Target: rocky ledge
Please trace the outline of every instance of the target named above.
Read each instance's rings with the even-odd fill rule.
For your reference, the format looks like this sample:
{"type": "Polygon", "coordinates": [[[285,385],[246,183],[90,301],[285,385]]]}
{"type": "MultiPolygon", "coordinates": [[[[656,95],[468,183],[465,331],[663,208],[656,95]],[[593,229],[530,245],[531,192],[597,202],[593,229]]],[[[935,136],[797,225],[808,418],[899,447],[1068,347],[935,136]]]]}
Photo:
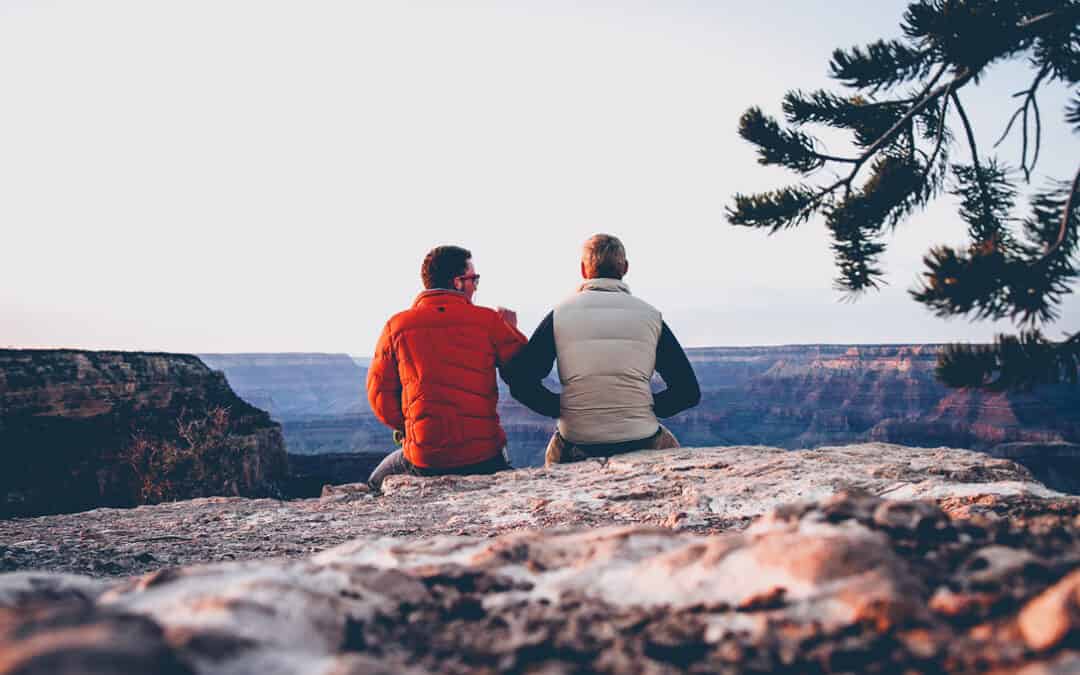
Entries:
{"type": "Polygon", "coordinates": [[[608,461],[504,473],[489,477],[391,478],[381,496],[354,485],[327,489],[323,499],[288,502],[220,498],[0,522],[3,566],[21,571],[0,575],[0,672],[172,672],[176,673],[547,672],[869,672],[928,671],[1075,672],[1080,663],[1080,501],[1047,490],[1016,464],[965,451],[869,444],[798,452],[746,447],[637,453],[608,461]],[[144,570],[143,576],[102,579],[144,570]]]}
{"type": "Polygon", "coordinates": [[[196,357],[182,354],[64,350],[0,350],[0,517],[78,511],[99,506],[124,506],[216,494],[256,496],[276,495],[287,474],[287,460],[280,426],[265,413],[238,399],[221,373],[212,371],[196,357]]]}

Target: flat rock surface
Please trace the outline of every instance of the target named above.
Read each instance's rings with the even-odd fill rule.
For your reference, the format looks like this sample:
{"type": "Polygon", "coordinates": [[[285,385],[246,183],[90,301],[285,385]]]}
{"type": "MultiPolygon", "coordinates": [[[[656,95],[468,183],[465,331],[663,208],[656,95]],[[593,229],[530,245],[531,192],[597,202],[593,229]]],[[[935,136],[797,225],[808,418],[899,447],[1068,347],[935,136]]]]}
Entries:
{"type": "Polygon", "coordinates": [[[236,675],[469,672],[571,673],[776,672],[1075,672],[1080,662],[1080,501],[1046,489],[1015,463],[965,451],[867,444],[791,452],[756,446],[634,453],[610,460],[473,477],[390,478],[379,495],[361,484],[328,486],[320,499],[291,501],[209,498],[138,508],[0,521],[0,563],[9,573],[0,574],[0,674],[153,673],[236,675]]]}
{"type": "Polygon", "coordinates": [[[522,673],[981,672],[1073,673],[1080,660],[1080,509],[1074,501],[1019,497],[959,498],[952,515],[930,502],[885,500],[859,492],[776,508],[743,530],[713,535],[638,525],[562,531],[517,531],[494,537],[436,535],[424,539],[366,536],[301,560],[277,559],[168,568],[122,581],[45,572],[0,574],[0,674],[51,673],[306,674],[518,672],[522,673]],[[990,507],[998,500],[1024,503],[1025,517],[1001,518],[990,507]]]}
{"type": "Polygon", "coordinates": [[[1011,513],[1032,500],[1063,497],[1034,480],[1027,470],[1013,462],[966,450],[913,448],[877,443],[799,451],[747,446],[637,452],[602,461],[503,472],[492,476],[390,477],[382,494],[371,494],[363,484],[328,488],[321,499],[287,501],[216,497],[126,509],[100,509],[79,513],[0,521],[0,571],[39,569],[103,576],[125,576],[177,565],[274,557],[301,558],[361,536],[387,536],[405,540],[443,535],[490,537],[521,530],[629,525],[648,525],[704,534],[742,530],[756,517],[786,503],[821,500],[841,491],[858,491],[889,498],[947,500],[949,509],[982,508],[1011,513]]]}

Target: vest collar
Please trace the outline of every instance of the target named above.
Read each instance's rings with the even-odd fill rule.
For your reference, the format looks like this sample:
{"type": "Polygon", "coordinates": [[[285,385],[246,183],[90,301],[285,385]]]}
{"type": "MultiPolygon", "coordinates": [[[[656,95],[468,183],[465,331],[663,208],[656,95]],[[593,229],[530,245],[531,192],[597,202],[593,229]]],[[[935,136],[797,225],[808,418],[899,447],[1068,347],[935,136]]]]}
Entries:
{"type": "Polygon", "coordinates": [[[620,280],[605,278],[596,278],[586,280],[579,286],[578,292],[590,291],[613,292],[618,292],[627,294],[631,294],[629,287],[626,283],[620,280]]]}
{"type": "Polygon", "coordinates": [[[463,293],[452,289],[429,289],[418,294],[414,300],[413,307],[430,304],[434,305],[458,303],[463,304],[472,304],[463,293]]]}

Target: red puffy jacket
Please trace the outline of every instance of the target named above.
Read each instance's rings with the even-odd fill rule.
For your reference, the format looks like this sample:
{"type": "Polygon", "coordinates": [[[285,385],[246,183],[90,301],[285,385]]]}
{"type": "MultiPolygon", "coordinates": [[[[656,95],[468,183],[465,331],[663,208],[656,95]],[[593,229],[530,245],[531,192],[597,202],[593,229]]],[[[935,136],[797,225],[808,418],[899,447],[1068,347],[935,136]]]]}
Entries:
{"type": "Polygon", "coordinates": [[[528,340],[492,310],[474,305],[457,291],[432,290],[419,294],[412,307],[391,317],[382,331],[367,378],[368,399],[377,417],[391,428],[404,431],[403,455],[416,466],[432,468],[452,468],[481,462],[497,457],[507,441],[496,411],[497,400],[496,367],[503,367],[528,340]]]}

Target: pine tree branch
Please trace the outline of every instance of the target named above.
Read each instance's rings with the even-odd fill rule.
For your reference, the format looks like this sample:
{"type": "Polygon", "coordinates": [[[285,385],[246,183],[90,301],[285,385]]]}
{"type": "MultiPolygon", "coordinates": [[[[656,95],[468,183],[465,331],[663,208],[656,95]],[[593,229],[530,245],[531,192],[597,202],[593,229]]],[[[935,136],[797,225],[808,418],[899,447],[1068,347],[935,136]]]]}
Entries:
{"type": "Polygon", "coordinates": [[[907,132],[908,136],[908,157],[913,163],[915,160],[916,141],[915,138],[915,126],[914,119],[908,124],[907,132]]]}
{"type": "MultiPolygon", "coordinates": [[[[1041,147],[1041,116],[1036,97],[1032,97],[1031,100],[1034,113],[1035,123],[1035,146],[1031,164],[1024,166],[1025,178],[1030,182],[1030,173],[1034,168],[1039,156],[1041,147]]],[[[1025,141],[1026,139],[1026,123],[1025,125],[1025,141]]]]}
{"type": "MultiPolygon", "coordinates": [[[[830,66],[833,78],[856,94],[793,91],[785,97],[784,109],[793,125],[822,124],[854,133],[854,147],[847,158],[826,154],[827,148],[811,138],[795,154],[813,169],[828,165],[836,171],[822,184],[791,187],[760,195],[736,195],[736,207],[728,212],[732,224],[777,229],[806,221],[813,213],[823,213],[832,236],[842,288],[853,292],[878,285],[881,273],[876,264],[886,245],[879,238],[887,225],[894,226],[942,189],[951,170],[958,184],[947,192],[960,197],[959,215],[968,225],[971,242],[966,248],[936,247],[924,258],[927,268],[922,289],[910,291],[915,299],[942,317],[969,315],[980,319],[1010,317],[1016,322],[1049,322],[1058,318],[1057,307],[1080,275],[1073,256],[1080,244],[1080,167],[1070,183],[1059,183],[1031,198],[1033,216],[1019,220],[1011,216],[1021,175],[1028,184],[1041,158],[1042,123],[1039,96],[1041,86],[1060,79],[1072,90],[1080,80],[1080,0],[910,0],[902,25],[906,40],[878,40],[866,46],[834,51],[830,66]],[[1021,59],[1029,52],[1029,87],[1014,94],[1009,119],[993,148],[998,148],[1020,123],[1021,172],[1012,173],[991,155],[980,157],[972,124],[958,91],[981,75],[992,62],[1021,59]],[[963,126],[972,162],[952,164],[958,124],[963,126]],[[898,94],[879,101],[878,91],[898,94]],[[1011,228],[1019,221],[1024,239],[1011,228]]],[[[958,346],[942,361],[938,376],[949,385],[1004,389],[1056,382],[1080,382],[1080,331],[1053,343],[1033,329],[998,337],[997,344],[958,346]]],[[[1080,134],[1080,93],[1071,92],[1065,105],[1065,123],[1080,134]]],[[[785,149],[784,143],[776,141],[774,154],[785,149]]]]}
{"type": "Polygon", "coordinates": [[[972,155],[973,163],[978,170],[979,166],[978,154],[972,127],[958,96],[955,91],[950,93],[952,99],[964,126],[969,145],[972,155]]]}
{"type": "Polygon", "coordinates": [[[1066,200],[1062,216],[1058,237],[1054,243],[1042,256],[1042,260],[1045,260],[1055,253],[1064,243],[1067,239],[1068,227],[1075,197],[1080,187],[1080,169],[1078,169],[1072,182],[1069,196],[1066,200]]]}
{"type": "MultiPolygon", "coordinates": [[[[913,123],[914,117],[936,99],[945,96],[966,84],[974,74],[968,71],[962,72],[949,82],[935,89],[933,88],[947,70],[949,64],[942,64],[924,88],[919,97],[908,100],[916,103],[883,134],[868,147],[859,157],[853,158],[832,157],[815,153],[818,158],[854,164],[852,170],[847,176],[824,188],[814,195],[805,207],[814,208],[826,197],[843,186],[849,196],[851,186],[862,166],[909,124],[913,123]]],[[[944,107],[938,134],[938,143],[935,149],[935,158],[940,147],[944,131],[944,107]]],[[[866,105],[885,105],[881,103],[866,105]]]]}
{"type": "Polygon", "coordinates": [[[813,155],[818,158],[827,161],[831,161],[845,163],[855,163],[859,161],[858,158],[841,157],[824,154],[813,151],[813,155]]]}
{"type": "Polygon", "coordinates": [[[926,169],[923,175],[923,181],[926,181],[938,156],[942,146],[944,137],[945,125],[949,102],[949,95],[951,92],[951,87],[947,87],[943,97],[942,108],[939,117],[934,149],[927,162],[926,169]]]}
{"type": "Polygon", "coordinates": [[[1030,175],[1034,168],[1038,158],[1041,145],[1041,118],[1036,96],[1037,91],[1042,81],[1049,74],[1051,67],[1049,63],[1042,67],[1029,89],[1014,94],[1014,96],[1025,96],[1023,104],[1014,112],[1000,138],[995,142],[994,147],[998,147],[1008,135],[1018,117],[1022,116],[1022,153],[1020,166],[1025,175],[1025,181],[1030,183],[1030,175]],[[1035,149],[1030,166],[1027,162],[1028,148],[1029,144],[1028,133],[1029,108],[1034,111],[1035,123],[1035,149]]]}
{"type": "Polygon", "coordinates": [[[972,155],[973,165],[975,169],[976,177],[983,199],[983,206],[984,216],[988,222],[992,219],[992,214],[990,206],[991,198],[980,164],[975,139],[970,121],[955,90],[950,93],[950,94],[964,127],[972,155]]]}
{"type": "Polygon", "coordinates": [[[927,83],[921,93],[910,101],[916,101],[925,98],[948,69],[948,63],[943,63],[937,71],[927,83]]]}
{"type": "MultiPolygon", "coordinates": [[[[949,82],[935,89],[929,91],[889,129],[875,141],[857,158],[851,171],[847,176],[838,180],[831,185],[821,190],[815,197],[811,204],[817,204],[826,196],[843,186],[849,192],[852,183],[863,165],[887,144],[912,121],[914,117],[928,105],[942,96],[951,94],[955,96],[955,90],[965,85],[971,78],[973,74],[969,71],[964,71],[949,82]]],[[[945,71],[943,67],[935,78],[945,71]]]]}
{"type": "Polygon", "coordinates": [[[1023,20],[1017,23],[1017,28],[1025,30],[1036,27],[1041,23],[1059,18],[1064,21],[1071,19],[1075,20],[1080,17],[1080,5],[1073,6],[1051,11],[1023,20]]]}
{"type": "Polygon", "coordinates": [[[1046,340],[1038,330],[1022,332],[1017,336],[999,334],[993,344],[983,345],[951,344],[939,353],[936,371],[938,378],[948,386],[999,391],[1029,388],[1036,385],[1067,383],[1077,384],[1080,373],[1080,333],[1075,334],[1058,343],[1046,340]]]}

